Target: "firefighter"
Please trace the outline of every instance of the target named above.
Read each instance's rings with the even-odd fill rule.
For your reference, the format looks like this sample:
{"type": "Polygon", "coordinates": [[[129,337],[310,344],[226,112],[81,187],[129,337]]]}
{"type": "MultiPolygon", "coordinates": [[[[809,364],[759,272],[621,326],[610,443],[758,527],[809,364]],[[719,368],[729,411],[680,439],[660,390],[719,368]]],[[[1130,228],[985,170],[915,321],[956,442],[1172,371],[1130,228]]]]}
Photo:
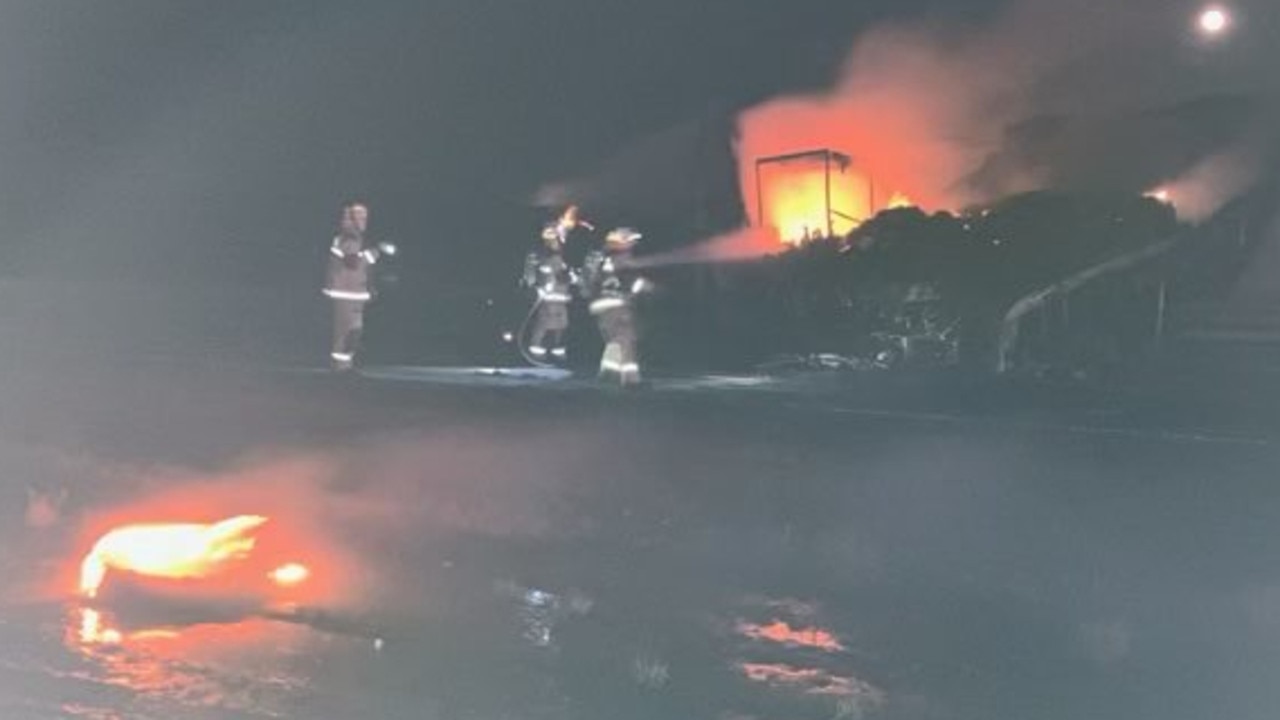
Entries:
{"type": "Polygon", "coordinates": [[[366,240],[369,212],[367,206],[354,202],[343,205],[339,229],[331,244],[326,286],[323,292],[333,303],[333,339],[331,351],[331,366],[336,371],[347,371],[353,368],[360,345],[366,304],[373,299],[372,268],[383,254],[394,255],[394,246],[387,244],[375,247],[366,240]]]}
{"type": "Polygon", "coordinates": [[[642,236],[634,229],[623,227],[610,231],[606,236],[604,249],[591,252],[585,260],[583,283],[590,302],[589,311],[596,319],[605,345],[601,360],[599,374],[601,380],[617,383],[624,387],[636,386],[642,381],[638,350],[638,332],[634,309],[635,297],[648,289],[647,281],[628,272],[626,268],[631,258],[631,251],[642,236]]]}
{"type": "Polygon", "coordinates": [[[567,356],[565,336],[569,326],[569,306],[572,288],[579,280],[562,255],[569,228],[562,221],[547,225],[542,232],[542,247],[526,257],[523,280],[524,285],[535,290],[537,295],[533,311],[533,323],[528,350],[534,362],[539,362],[547,358],[548,354],[558,362],[563,362],[567,356]]]}

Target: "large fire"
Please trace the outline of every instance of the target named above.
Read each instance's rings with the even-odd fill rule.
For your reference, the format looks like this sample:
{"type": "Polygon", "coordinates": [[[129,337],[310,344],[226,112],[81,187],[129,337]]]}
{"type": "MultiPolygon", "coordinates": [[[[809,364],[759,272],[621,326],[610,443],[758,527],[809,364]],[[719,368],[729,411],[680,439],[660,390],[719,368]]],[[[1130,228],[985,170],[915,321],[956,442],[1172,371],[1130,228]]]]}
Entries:
{"type": "MultiPolygon", "coordinates": [[[[88,599],[97,597],[110,571],[118,571],[146,578],[173,580],[191,580],[213,577],[246,563],[258,541],[256,533],[268,522],[268,518],[258,515],[238,515],[213,523],[156,523],[125,525],[111,530],[100,537],[80,564],[79,592],[88,599]]],[[[280,586],[296,585],[306,580],[311,572],[306,566],[296,562],[289,562],[263,572],[266,579],[280,586]]]]}
{"type": "Polygon", "coordinates": [[[876,185],[875,180],[849,155],[824,149],[757,158],[750,187],[753,191],[751,219],[753,224],[788,244],[797,245],[814,239],[846,236],[881,210],[911,205],[912,201],[904,193],[876,185]]]}
{"type": "Polygon", "coordinates": [[[777,234],[785,243],[796,244],[822,237],[845,235],[872,215],[874,202],[873,191],[869,178],[852,167],[849,157],[826,151],[816,151],[759,160],[756,169],[759,224],[777,234]]]}

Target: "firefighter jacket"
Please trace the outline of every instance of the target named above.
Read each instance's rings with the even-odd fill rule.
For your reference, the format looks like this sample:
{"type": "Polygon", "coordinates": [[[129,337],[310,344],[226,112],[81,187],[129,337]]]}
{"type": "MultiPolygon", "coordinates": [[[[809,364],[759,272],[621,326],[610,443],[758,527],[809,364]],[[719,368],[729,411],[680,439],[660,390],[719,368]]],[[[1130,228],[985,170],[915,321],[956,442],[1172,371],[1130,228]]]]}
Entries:
{"type": "Polygon", "coordinates": [[[561,254],[545,250],[531,253],[526,258],[523,281],[525,286],[535,289],[540,300],[544,302],[569,302],[571,298],[571,290],[576,281],[575,275],[561,254]]]}
{"type": "Polygon", "coordinates": [[[380,254],[376,248],[366,245],[361,236],[343,234],[334,238],[331,245],[326,284],[324,294],[332,299],[364,302],[372,299],[371,268],[378,261],[380,254]]]}
{"type": "Polygon", "coordinates": [[[624,264],[628,255],[594,251],[585,258],[583,272],[583,283],[586,295],[590,301],[589,307],[592,314],[599,314],[609,310],[630,305],[635,295],[646,289],[646,281],[623,269],[620,265],[624,264]]]}

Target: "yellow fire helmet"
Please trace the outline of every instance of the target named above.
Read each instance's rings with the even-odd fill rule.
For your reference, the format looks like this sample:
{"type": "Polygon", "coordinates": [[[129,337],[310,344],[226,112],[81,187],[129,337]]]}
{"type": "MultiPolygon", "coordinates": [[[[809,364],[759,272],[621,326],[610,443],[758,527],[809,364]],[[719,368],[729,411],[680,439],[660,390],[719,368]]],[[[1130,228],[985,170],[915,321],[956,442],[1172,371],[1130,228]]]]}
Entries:
{"type": "Polygon", "coordinates": [[[627,227],[619,227],[609,232],[606,236],[605,241],[607,245],[622,248],[628,248],[633,246],[644,236],[635,229],[627,227]]]}

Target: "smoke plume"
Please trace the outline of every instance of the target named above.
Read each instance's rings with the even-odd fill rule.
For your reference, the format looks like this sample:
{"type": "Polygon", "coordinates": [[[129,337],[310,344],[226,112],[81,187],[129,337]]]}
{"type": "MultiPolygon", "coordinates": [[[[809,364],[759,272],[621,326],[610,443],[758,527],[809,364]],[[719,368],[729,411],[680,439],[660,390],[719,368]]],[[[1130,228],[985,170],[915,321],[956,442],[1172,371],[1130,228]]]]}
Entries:
{"type": "MultiPolygon", "coordinates": [[[[1280,8],[1263,0],[1241,0],[1231,6],[1238,19],[1229,35],[1211,40],[1195,32],[1196,5],[1161,0],[1015,0],[983,20],[963,22],[920,17],[877,24],[854,36],[848,56],[827,91],[778,96],[739,113],[734,144],[739,200],[749,226],[759,225],[755,171],[759,158],[828,148],[852,157],[855,170],[870,176],[877,208],[896,194],[928,211],[964,209],[1030,190],[1144,193],[1163,190],[1184,220],[1202,221],[1253,184],[1280,146],[1279,75],[1270,69],[1274,47],[1280,43],[1280,8]]],[[[647,145],[641,151],[622,156],[598,177],[555,186],[559,194],[544,192],[541,201],[597,200],[600,193],[612,195],[614,204],[644,203],[646,194],[631,188],[619,199],[614,178],[627,176],[640,184],[667,187],[686,176],[647,145]]],[[[783,246],[766,232],[751,227],[737,232],[709,231],[710,240],[648,260],[652,264],[735,261],[776,252],[783,246]]]]}
{"type": "MultiPolygon", "coordinates": [[[[1134,2],[1027,0],[1012,5],[984,24],[962,28],[931,22],[875,26],[857,38],[840,78],[825,94],[780,97],[745,111],[740,118],[740,182],[744,197],[754,197],[754,160],[759,157],[827,147],[850,154],[879,187],[901,192],[926,209],[956,209],[1016,192],[1070,185],[1127,185],[1126,191],[1143,191],[1163,181],[1175,181],[1193,201],[1189,215],[1202,216],[1228,199],[1206,192],[1208,179],[1231,175],[1230,193],[1248,184],[1257,170],[1244,162],[1259,139],[1248,131],[1221,138],[1221,122],[1157,111],[1215,93],[1232,92],[1254,97],[1274,90],[1264,51],[1241,38],[1221,38],[1220,47],[1196,37],[1190,26],[1195,9],[1152,0],[1134,2]],[[1187,147],[1201,144],[1199,136],[1213,137],[1213,147],[1187,158],[1187,147]]],[[[1224,121],[1233,128],[1266,126],[1265,117],[1250,106],[1224,121]]],[[[1263,29],[1262,15],[1276,12],[1259,3],[1249,19],[1263,29]]]]}

